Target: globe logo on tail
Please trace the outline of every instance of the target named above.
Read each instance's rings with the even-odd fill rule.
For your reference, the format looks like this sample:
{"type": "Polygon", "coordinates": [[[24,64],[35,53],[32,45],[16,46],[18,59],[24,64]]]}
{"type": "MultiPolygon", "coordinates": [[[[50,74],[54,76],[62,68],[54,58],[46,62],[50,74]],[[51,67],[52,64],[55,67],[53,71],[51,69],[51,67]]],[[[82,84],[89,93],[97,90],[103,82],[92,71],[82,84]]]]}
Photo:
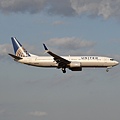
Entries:
{"type": "Polygon", "coordinates": [[[31,56],[29,54],[25,49],[26,48],[20,47],[16,52],[16,56],[23,57],[31,56]]]}

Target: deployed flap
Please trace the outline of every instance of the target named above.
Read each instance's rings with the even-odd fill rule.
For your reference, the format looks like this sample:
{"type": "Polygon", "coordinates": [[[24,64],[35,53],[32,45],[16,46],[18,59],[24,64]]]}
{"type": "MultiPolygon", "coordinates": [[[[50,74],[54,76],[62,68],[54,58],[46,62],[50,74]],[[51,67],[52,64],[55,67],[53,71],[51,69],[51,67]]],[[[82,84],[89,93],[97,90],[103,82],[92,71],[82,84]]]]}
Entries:
{"type": "Polygon", "coordinates": [[[59,56],[48,50],[48,49],[45,44],[43,44],[45,51],[53,57],[54,57],[54,59],[57,63],[61,63],[66,65],[71,63],[71,62],[59,56]]]}
{"type": "Polygon", "coordinates": [[[22,59],[24,59],[20,57],[9,53],[9,55],[15,59],[19,60],[22,59]]]}

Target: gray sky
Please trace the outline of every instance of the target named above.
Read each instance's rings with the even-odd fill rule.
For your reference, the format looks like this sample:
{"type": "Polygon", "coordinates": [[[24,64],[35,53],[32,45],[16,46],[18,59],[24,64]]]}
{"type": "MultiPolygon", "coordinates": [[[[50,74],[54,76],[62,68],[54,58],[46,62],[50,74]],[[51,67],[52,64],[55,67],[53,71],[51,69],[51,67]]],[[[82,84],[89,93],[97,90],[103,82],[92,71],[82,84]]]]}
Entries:
{"type": "Polygon", "coordinates": [[[113,67],[107,74],[105,69],[85,69],[81,72],[72,72],[67,69],[67,74],[64,74],[60,71],[62,70],[31,67],[14,62],[8,55],[8,53],[13,53],[12,45],[10,39],[12,36],[17,38],[29,52],[39,55],[45,55],[42,43],[47,43],[48,48],[59,55],[99,55],[113,57],[120,62],[120,1],[118,0],[54,0],[0,0],[0,119],[3,120],[49,120],[95,120],[120,120],[120,113],[119,115],[120,107],[120,86],[119,88],[120,81],[119,66],[113,67]]]}

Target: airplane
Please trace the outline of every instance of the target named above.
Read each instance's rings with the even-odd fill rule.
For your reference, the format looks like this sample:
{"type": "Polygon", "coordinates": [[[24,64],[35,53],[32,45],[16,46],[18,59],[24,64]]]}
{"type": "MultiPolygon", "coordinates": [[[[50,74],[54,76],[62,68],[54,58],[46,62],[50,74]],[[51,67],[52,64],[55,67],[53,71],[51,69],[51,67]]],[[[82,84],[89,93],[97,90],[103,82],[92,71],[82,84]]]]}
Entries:
{"type": "Polygon", "coordinates": [[[15,61],[20,63],[32,66],[40,67],[55,68],[61,69],[63,73],[66,73],[66,68],[70,69],[72,71],[82,71],[82,68],[88,67],[93,68],[97,68],[95,67],[102,68],[107,68],[106,71],[108,72],[110,68],[111,68],[119,64],[120,63],[112,58],[100,56],[60,56],[50,51],[45,44],[43,44],[45,51],[45,52],[49,54],[51,56],[39,56],[29,53],[15,37],[11,37],[12,42],[15,55],[10,53],[9,54],[15,61]]]}

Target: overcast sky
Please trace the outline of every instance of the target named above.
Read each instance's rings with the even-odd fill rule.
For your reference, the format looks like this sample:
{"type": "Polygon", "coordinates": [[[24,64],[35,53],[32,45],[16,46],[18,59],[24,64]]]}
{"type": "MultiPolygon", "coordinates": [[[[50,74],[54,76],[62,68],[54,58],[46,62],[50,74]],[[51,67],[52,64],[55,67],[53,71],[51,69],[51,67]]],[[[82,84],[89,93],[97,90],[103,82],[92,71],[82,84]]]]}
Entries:
{"type": "Polygon", "coordinates": [[[42,43],[47,43],[48,48],[59,55],[99,55],[111,57],[119,61],[120,63],[120,0],[50,0],[0,0],[0,119],[3,120],[74,120],[120,120],[120,73],[119,75],[120,68],[119,66],[113,67],[107,74],[105,69],[89,69],[85,68],[82,72],[74,72],[67,70],[67,74],[64,74],[60,71],[62,70],[31,67],[14,62],[7,54],[13,52],[12,46],[10,38],[15,36],[20,41],[29,52],[39,55],[47,55],[44,51],[42,43]]]}

